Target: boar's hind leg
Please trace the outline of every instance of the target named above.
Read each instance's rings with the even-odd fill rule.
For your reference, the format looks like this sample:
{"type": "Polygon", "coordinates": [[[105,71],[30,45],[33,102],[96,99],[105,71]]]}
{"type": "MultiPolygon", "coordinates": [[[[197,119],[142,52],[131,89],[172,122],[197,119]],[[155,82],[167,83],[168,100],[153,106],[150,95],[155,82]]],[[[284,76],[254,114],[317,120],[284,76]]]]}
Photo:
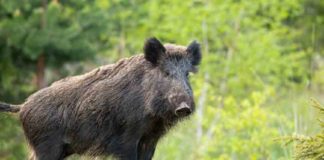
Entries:
{"type": "Polygon", "coordinates": [[[40,143],[36,146],[34,148],[36,160],[63,160],[65,157],[66,156],[64,151],[64,147],[63,143],[60,143],[54,140],[47,140],[40,143]]]}

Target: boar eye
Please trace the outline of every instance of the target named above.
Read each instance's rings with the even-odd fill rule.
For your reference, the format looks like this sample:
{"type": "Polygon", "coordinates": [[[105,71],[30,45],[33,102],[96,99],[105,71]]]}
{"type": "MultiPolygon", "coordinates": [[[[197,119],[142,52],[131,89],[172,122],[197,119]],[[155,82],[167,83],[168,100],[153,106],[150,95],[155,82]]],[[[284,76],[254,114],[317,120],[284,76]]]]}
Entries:
{"type": "Polygon", "coordinates": [[[186,72],[186,76],[188,79],[189,75],[189,72],[186,72]]]}
{"type": "Polygon", "coordinates": [[[170,73],[166,71],[165,74],[166,76],[170,76],[170,73]]]}

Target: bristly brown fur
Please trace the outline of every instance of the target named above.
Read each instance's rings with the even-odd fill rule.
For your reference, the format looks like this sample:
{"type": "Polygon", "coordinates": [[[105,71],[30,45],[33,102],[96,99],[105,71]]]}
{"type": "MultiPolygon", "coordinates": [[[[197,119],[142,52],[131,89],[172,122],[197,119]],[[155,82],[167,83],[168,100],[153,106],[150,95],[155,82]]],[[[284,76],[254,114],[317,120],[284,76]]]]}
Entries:
{"type": "Polygon", "coordinates": [[[146,160],[152,159],[158,140],[177,122],[184,117],[178,116],[179,105],[190,107],[185,109],[183,113],[194,111],[194,102],[192,92],[187,75],[194,66],[192,57],[185,46],[169,45],[162,46],[157,39],[149,39],[144,48],[145,55],[139,55],[120,60],[116,63],[100,67],[82,75],[66,78],[53,83],[52,85],[33,94],[21,106],[19,114],[26,137],[34,151],[37,160],[56,160],[63,159],[72,154],[87,154],[95,156],[104,155],[112,155],[120,159],[146,160]]]}

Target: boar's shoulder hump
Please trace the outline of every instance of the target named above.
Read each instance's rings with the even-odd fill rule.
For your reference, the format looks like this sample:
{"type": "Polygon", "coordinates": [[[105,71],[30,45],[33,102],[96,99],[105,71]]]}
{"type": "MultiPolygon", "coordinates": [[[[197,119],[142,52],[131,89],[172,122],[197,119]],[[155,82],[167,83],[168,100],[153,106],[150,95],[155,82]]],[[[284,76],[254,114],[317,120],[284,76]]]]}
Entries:
{"type": "Polygon", "coordinates": [[[130,68],[134,69],[133,67],[137,64],[142,64],[144,59],[142,55],[138,55],[128,58],[124,58],[113,64],[110,64],[106,65],[96,68],[91,71],[81,75],[73,76],[64,78],[53,83],[52,84],[51,86],[53,86],[65,84],[77,84],[80,82],[90,80],[98,80],[116,76],[121,70],[128,71],[132,69],[130,68]]]}

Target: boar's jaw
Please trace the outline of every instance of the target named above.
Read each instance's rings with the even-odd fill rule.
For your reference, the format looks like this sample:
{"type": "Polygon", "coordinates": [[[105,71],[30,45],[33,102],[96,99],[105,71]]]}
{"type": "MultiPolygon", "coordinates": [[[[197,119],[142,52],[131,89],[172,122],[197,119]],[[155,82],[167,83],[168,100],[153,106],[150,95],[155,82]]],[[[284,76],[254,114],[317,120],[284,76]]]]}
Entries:
{"type": "Polygon", "coordinates": [[[178,106],[180,107],[176,108],[175,113],[176,116],[180,117],[184,117],[190,115],[192,113],[192,109],[189,107],[187,103],[183,102],[178,106]]]}

